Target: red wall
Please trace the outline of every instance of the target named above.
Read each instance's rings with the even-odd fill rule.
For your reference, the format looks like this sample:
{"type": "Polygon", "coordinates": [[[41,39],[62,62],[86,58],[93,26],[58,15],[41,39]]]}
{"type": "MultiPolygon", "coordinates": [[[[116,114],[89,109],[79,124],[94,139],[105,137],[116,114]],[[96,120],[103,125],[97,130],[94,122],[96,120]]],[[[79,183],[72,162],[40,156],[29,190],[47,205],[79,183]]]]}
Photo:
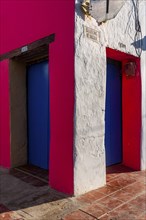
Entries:
{"type": "MultiPolygon", "coordinates": [[[[134,58],[134,59],[137,64],[137,71],[136,76],[132,77],[126,77],[126,75],[123,68],[122,87],[122,102],[123,108],[122,106],[123,118],[123,164],[134,169],[135,170],[140,170],[140,165],[141,147],[140,149],[141,143],[141,83],[140,70],[140,66],[139,59],[134,58]]],[[[125,62],[124,60],[123,65],[125,62]]]]}
{"type": "Polygon", "coordinates": [[[6,61],[0,62],[0,165],[2,165],[5,167],[9,168],[10,166],[10,122],[9,105],[10,107],[9,98],[9,64],[8,60],[4,60],[6,61]]]}
{"type": "Polygon", "coordinates": [[[136,62],[137,66],[137,69],[136,76],[132,77],[126,77],[126,75],[124,71],[124,67],[122,70],[122,136],[123,144],[122,142],[123,148],[123,164],[135,170],[140,170],[140,159],[141,147],[140,149],[141,143],[141,85],[140,64],[140,59],[137,57],[109,48],[106,49],[107,57],[108,57],[115,60],[121,61],[123,66],[124,66],[125,62],[130,60],[136,62]]]}
{"type": "MultiPolygon", "coordinates": [[[[0,54],[7,52],[49,35],[55,32],[55,41],[51,44],[49,52],[50,83],[51,129],[50,164],[50,185],[54,188],[60,191],[71,194],[73,193],[73,124],[74,102],[74,0],[30,0],[32,1],[24,0],[19,1],[17,0],[0,0],[0,33],[2,33],[0,40],[0,54]]],[[[5,134],[5,143],[9,136],[8,129],[5,134]]],[[[8,98],[7,96],[6,102],[8,102],[8,98]]],[[[1,148],[5,147],[1,144],[1,148]]],[[[5,89],[9,89],[6,86],[5,89]]],[[[4,126],[3,122],[1,126],[4,126]]],[[[6,157],[9,157],[8,153],[6,157]]],[[[6,69],[6,62],[5,64],[4,63],[6,69]]]]}

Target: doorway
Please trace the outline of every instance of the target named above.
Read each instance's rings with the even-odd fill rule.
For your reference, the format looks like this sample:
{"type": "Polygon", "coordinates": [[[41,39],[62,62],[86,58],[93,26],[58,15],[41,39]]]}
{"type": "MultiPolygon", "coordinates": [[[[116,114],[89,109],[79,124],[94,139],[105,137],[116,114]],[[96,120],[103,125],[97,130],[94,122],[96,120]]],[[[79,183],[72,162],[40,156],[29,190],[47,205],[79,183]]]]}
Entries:
{"type": "Polygon", "coordinates": [[[107,59],[107,70],[106,91],[106,99],[105,120],[105,139],[106,159],[106,166],[109,166],[123,162],[122,161],[122,77],[121,73],[122,71],[122,66],[121,62],[113,60],[114,59],[107,59]]]}
{"type": "MultiPolygon", "coordinates": [[[[122,65],[121,73],[122,89],[122,109],[121,107],[122,113],[122,142],[121,140],[122,146],[122,163],[123,165],[135,170],[140,170],[141,152],[141,83],[140,62],[140,58],[111,48],[106,48],[106,54],[107,58],[109,58],[113,60],[115,60],[115,64],[118,60],[122,65]],[[135,74],[131,76],[127,75],[125,71],[125,65],[130,62],[136,63],[135,64],[136,68],[135,70],[135,74]]],[[[106,121],[107,119],[107,114],[106,116],[106,121]]],[[[106,127],[106,131],[108,130],[106,127]]],[[[107,134],[104,135],[107,136],[107,134]]]]}
{"type": "Polygon", "coordinates": [[[27,69],[27,91],[28,107],[27,105],[28,113],[28,163],[44,169],[48,170],[49,164],[49,145],[50,139],[49,106],[49,87],[48,66],[48,61],[44,61],[42,62],[30,65],[27,69]]]}
{"type": "Polygon", "coordinates": [[[50,92],[49,94],[50,87],[48,66],[49,58],[49,46],[51,42],[54,42],[55,38],[55,33],[35,41],[23,47],[13,50],[8,53],[2,55],[1,60],[5,59],[9,59],[9,71],[10,113],[10,167],[18,170],[26,174],[26,173],[36,178],[45,180],[48,184],[48,179],[50,174],[48,174],[49,165],[50,143],[50,107],[49,102],[50,92]],[[38,119],[32,122],[33,117],[38,119]],[[35,137],[30,134],[35,134],[35,137]],[[39,153],[39,159],[37,157],[39,153]],[[32,145],[32,141],[34,144],[32,145]]]}
{"type": "MultiPolygon", "coordinates": [[[[11,107],[10,105],[11,113],[11,168],[18,167],[29,165],[34,165],[41,168],[48,170],[49,158],[49,142],[50,138],[49,109],[49,78],[48,63],[48,59],[45,59],[45,61],[39,61],[32,64],[27,65],[23,62],[17,61],[13,59],[10,62],[10,99],[11,107]]],[[[25,169],[26,172],[26,166],[25,169]]]]}

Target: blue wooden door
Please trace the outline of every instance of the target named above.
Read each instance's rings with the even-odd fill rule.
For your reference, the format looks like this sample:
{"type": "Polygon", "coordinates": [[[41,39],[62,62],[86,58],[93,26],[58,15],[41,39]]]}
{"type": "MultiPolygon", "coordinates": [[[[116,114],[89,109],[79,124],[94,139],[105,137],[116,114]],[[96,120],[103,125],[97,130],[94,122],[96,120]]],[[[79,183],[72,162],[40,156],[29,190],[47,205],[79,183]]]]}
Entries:
{"type": "Polygon", "coordinates": [[[122,161],[122,89],[121,70],[121,63],[112,60],[108,60],[107,63],[107,71],[106,92],[106,99],[105,120],[105,138],[106,158],[106,165],[109,166],[114,164],[119,163],[122,161]]]}
{"type": "Polygon", "coordinates": [[[48,66],[48,61],[45,61],[40,63],[31,65],[28,69],[28,75],[27,73],[28,83],[28,156],[29,164],[32,164],[45,169],[48,169],[49,159],[49,141],[50,137],[49,118],[49,87],[48,66]]]}

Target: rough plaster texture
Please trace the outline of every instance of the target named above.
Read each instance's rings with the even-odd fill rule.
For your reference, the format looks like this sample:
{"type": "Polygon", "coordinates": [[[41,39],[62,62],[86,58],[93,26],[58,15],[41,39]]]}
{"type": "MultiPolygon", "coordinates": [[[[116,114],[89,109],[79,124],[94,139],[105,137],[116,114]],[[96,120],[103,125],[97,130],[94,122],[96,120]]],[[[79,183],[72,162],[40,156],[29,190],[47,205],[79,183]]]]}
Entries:
{"type": "Polygon", "coordinates": [[[27,162],[27,118],[26,97],[26,68],[25,64],[11,60],[10,63],[10,106],[11,112],[10,110],[11,118],[11,167],[14,167],[26,164],[27,162]]]}
{"type": "MultiPolygon", "coordinates": [[[[116,18],[106,22],[99,26],[93,18],[85,17],[80,8],[80,1],[76,0],[75,25],[75,100],[76,104],[75,115],[75,130],[74,153],[74,190],[75,195],[84,193],[90,190],[103,186],[106,182],[105,160],[104,131],[105,100],[106,88],[106,47],[108,47],[134,55],[136,55],[135,49],[133,45],[135,32],[134,27],[134,12],[132,2],[131,0],[125,1],[124,5],[116,17],[116,18]],[[84,25],[98,31],[98,36],[99,40],[95,42],[84,36],[84,25]]],[[[144,136],[146,115],[145,109],[146,97],[143,95],[143,134],[142,149],[143,155],[146,147],[146,134],[144,136]]],[[[145,10],[143,6],[146,2],[143,0],[140,4],[140,9],[143,13],[139,16],[143,17],[142,21],[142,30],[145,26],[144,25],[145,10]]],[[[145,56],[143,52],[142,57],[142,76],[145,80],[145,56]]],[[[145,161],[146,161],[142,155],[142,168],[145,168],[145,161]]],[[[145,93],[145,82],[143,82],[143,94],[145,93]]]]}
{"type": "Polygon", "coordinates": [[[141,152],[141,168],[142,170],[146,169],[146,18],[146,1],[142,1],[140,4],[140,20],[142,28],[142,36],[143,34],[142,43],[142,47],[141,64],[141,68],[142,86],[142,129],[141,152]]]}

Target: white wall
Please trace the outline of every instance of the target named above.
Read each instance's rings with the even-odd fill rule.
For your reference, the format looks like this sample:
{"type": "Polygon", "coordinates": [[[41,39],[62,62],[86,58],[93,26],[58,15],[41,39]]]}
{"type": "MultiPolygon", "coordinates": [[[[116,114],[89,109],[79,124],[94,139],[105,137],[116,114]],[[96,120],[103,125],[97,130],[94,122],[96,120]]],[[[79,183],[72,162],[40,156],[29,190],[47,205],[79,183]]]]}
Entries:
{"type": "Polygon", "coordinates": [[[141,153],[141,168],[142,170],[146,169],[146,1],[142,0],[140,4],[140,19],[142,30],[143,39],[145,36],[145,41],[143,41],[143,46],[142,44],[143,51],[141,57],[141,68],[142,86],[142,132],[141,153]]]}
{"type": "MultiPolygon", "coordinates": [[[[116,17],[116,18],[106,22],[99,26],[95,20],[96,19],[85,17],[80,8],[81,4],[81,0],[76,0],[75,25],[75,104],[75,130],[74,153],[74,183],[75,195],[81,194],[104,185],[106,182],[105,159],[104,132],[105,134],[104,128],[105,124],[104,120],[105,110],[105,102],[106,70],[106,47],[108,47],[135,55],[135,48],[131,45],[134,40],[133,36],[135,35],[134,26],[134,16],[132,8],[131,0],[125,2],[125,4],[116,17]],[[95,42],[84,36],[84,25],[92,28],[98,31],[99,41],[95,42]]],[[[143,104],[143,140],[142,146],[146,148],[146,135],[144,135],[146,129],[144,126],[144,120],[146,120],[146,114],[145,107],[143,104]]],[[[145,78],[144,59],[144,54],[142,54],[142,77],[145,78]]],[[[145,167],[144,157],[142,157],[142,168],[145,167]]],[[[145,84],[143,80],[143,94],[145,94],[145,84]]],[[[146,104],[146,97],[143,97],[143,100],[146,104]]],[[[143,26],[144,24],[144,15],[143,16],[143,26]]],[[[142,10],[144,14],[144,10],[142,5],[142,10]]],[[[146,2],[140,3],[145,4],[146,2]]]]}

